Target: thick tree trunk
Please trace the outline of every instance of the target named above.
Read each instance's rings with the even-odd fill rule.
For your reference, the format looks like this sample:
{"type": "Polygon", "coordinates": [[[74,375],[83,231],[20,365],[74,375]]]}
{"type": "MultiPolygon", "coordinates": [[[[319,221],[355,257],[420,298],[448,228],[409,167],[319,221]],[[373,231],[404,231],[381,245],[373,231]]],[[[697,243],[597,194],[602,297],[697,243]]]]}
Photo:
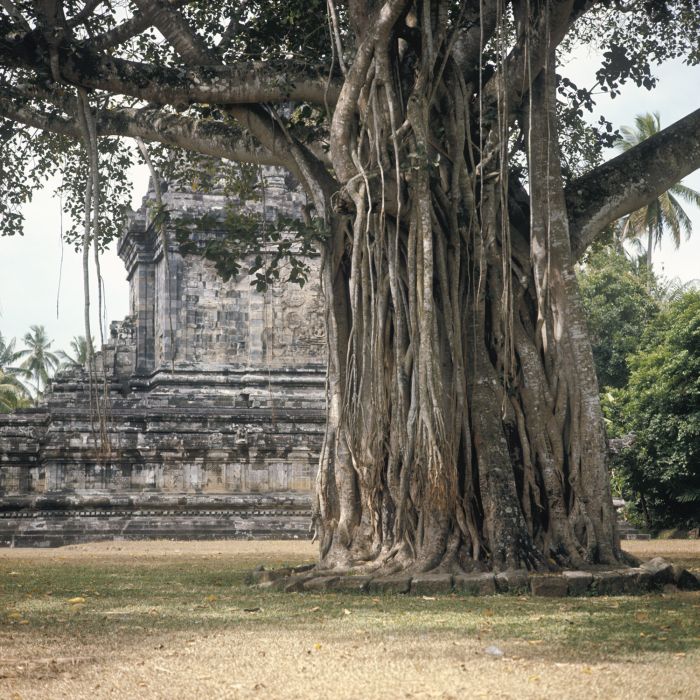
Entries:
{"type": "Polygon", "coordinates": [[[351,221],[338,215],[323,269],[329,321],[329,422],[319,474],[315,519],[322,568],[395,571],[576,567],[621,559],[609,486],[606,443],[593,361],[572,264],[556,129],[553,60],[540,72],[527,99],[529,155],[530,216],[522,214],[523,189],[509,173],[507,158],[511,121],[503,86],[496,86],[495,115],[486,119],[484,104],[454,60],[439,17],[427,15],[422,26],[420,46],[389,40],[380,18],[362,42],[339,99],[333,123],[331,154],[351,221]],[[415,75],[401,68],[415,65],[415,75]]]}

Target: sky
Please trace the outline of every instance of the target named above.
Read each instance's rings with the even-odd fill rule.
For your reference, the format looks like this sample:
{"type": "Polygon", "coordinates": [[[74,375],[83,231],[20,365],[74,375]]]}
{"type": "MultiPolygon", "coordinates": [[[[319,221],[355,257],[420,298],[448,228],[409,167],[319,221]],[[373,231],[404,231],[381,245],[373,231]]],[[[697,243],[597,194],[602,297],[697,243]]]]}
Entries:
{"type": "MultiPolygon", "coordinates": [[[[68,246],[61,246],[59,204],[53,193],[54,182],[48,182],[44,189],[36,193],[31,203],[25,207],[26,224],[24,237],[0,237],[0,330],[5,338],[17,337],[20,346],[21,339],[33,324],[44,325],[55,349],[68,349],[73,336],[84,335],[81,255],[68,246]]],[[[661,113],[662,126],[667,126],[700,106],[700,67],[689,68],[678,62],[671,62],[654,70],[660,84],[652,92],[630,85],[623,87],[622,94],[612,101],[601,93],[592,121],[603,112],[616,127],[632,125],[636,114],[657,110],[661,113]]],[[[696,234],[677,251],[668,242],[654,252],[657,273],[686,282],[700,277],[700,211],[687,206],[696,234]]],[[[103,255],[101,264],[105,287],[107,330],[110,321],[123,318],[128,312],[128,285],[123,265],[117,256],[113,247],[103,255]]],[[[579,51],[566,67],[565,74],[581,87],[592,85],[599,60],[584,49],[579,51]]],[[[146,192],[148,173],[143,165],[131,170],[133,189],[132,208],[138,208],[146,192]]],[[[700,190],[700,170],[683,180],[689,186],[700,190]]],[[[93,335],[99,344],[97,309],[92,305],[93,335]]]]}

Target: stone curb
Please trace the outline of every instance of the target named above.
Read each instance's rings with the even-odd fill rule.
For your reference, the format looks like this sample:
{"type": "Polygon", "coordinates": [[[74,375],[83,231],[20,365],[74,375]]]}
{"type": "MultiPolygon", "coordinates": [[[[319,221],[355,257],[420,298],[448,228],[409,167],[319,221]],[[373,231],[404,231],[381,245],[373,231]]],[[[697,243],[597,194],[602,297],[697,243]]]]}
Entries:
{"type": "Polygon", "coordinates": [[[531,573],[524,570],[511,570],[497,573],[449,574],[400,574],[379,577],[335,574],[314,575],[312,565],[274,570],[267,570],[261,567],[249,575],[249,582],[257,587],[288,592],[357,593],[376,595],[408,594],[419,596],[430,596],[456,593],[466,596],[484,596],[498,593],[515,595],[528,594],[534,597],[564,597],[634,595],[663,590],[665,586],[674,586],[681,590],[700,590],[700,579],[689,571],[672,565],[659,557],[636,568],[592,571],[564,571],[560,573],[531,573]]]}

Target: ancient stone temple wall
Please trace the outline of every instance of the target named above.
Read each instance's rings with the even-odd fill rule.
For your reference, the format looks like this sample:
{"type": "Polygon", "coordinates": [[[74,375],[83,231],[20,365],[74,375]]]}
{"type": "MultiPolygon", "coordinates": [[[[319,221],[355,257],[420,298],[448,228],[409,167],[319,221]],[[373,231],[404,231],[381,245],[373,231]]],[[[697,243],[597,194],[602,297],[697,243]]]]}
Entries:
{"type": "MultiPolygon", "coordinates": [[[[83,370],[69,370],[57,376],[43,406],[0,417],[0,544],[53,544],[111,537],[301,537],[308,532],[310,500],[324,428],[325,345],[320,296],[315,270],[303,289],[281,283],[262,293],[255,291],[247,274],[224,284],[211,263],[196,256],[180,257],[171,231],[166,246],[148,221],[145,206],[132,217],[117,249],[126,266],[130,287],[130,317],[111,326],[111,338],[97,359],[105,374],[98,384],[109,393],[103,433],[89,397],[88,378],[83,370]]],[[[265,205],[266,217],[299,214],[304,196],[284,188],[282,175],[271,170],[265,205]]],[[[223,195],[171,191],[165,195],[170,212],[194,215],[224,207],[223,195]]],[[[260,203],[240,204],[241,209],[262,211],[260,203]]]]}

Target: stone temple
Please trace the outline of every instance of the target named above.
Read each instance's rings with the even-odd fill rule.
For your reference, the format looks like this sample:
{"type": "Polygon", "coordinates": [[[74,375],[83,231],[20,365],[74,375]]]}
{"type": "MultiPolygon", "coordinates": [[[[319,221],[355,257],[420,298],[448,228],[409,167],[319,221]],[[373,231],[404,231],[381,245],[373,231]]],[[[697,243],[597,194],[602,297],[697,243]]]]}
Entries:
{"type": "MultiPolygon", "coordinates": [[[[211,263],[198,256],[180,256],[173,234],[167,237],[166,251],[143,206],[131,219],[117,245],[130,285],[130,316],[113,324],[97,363],[104,371],[97,388],[108,393],[102,436],[90,397],[90,383],[84,369],[60,372],[41,407],[0,416],[0,545],[48,546],[107,538],[309,537],[311,496],[324,429],[326,343],[316,261],[305,287],[281,283],[257,293],[246,273],[224,284],[211,263]]],[[[298,217],[305,202],[304,194],[287,186],[282,172],[268,171],[265,204],[237,202],[242,210],[262,213],[267,220],[281,215],[298,217]]],[[[163,201],[171,212],[194,215],[223,209],[226,201],[222,193],[203,194],[170,188],[163,201]]],[[[223,235],[213,229],[205,237],[223,235]]]]}

